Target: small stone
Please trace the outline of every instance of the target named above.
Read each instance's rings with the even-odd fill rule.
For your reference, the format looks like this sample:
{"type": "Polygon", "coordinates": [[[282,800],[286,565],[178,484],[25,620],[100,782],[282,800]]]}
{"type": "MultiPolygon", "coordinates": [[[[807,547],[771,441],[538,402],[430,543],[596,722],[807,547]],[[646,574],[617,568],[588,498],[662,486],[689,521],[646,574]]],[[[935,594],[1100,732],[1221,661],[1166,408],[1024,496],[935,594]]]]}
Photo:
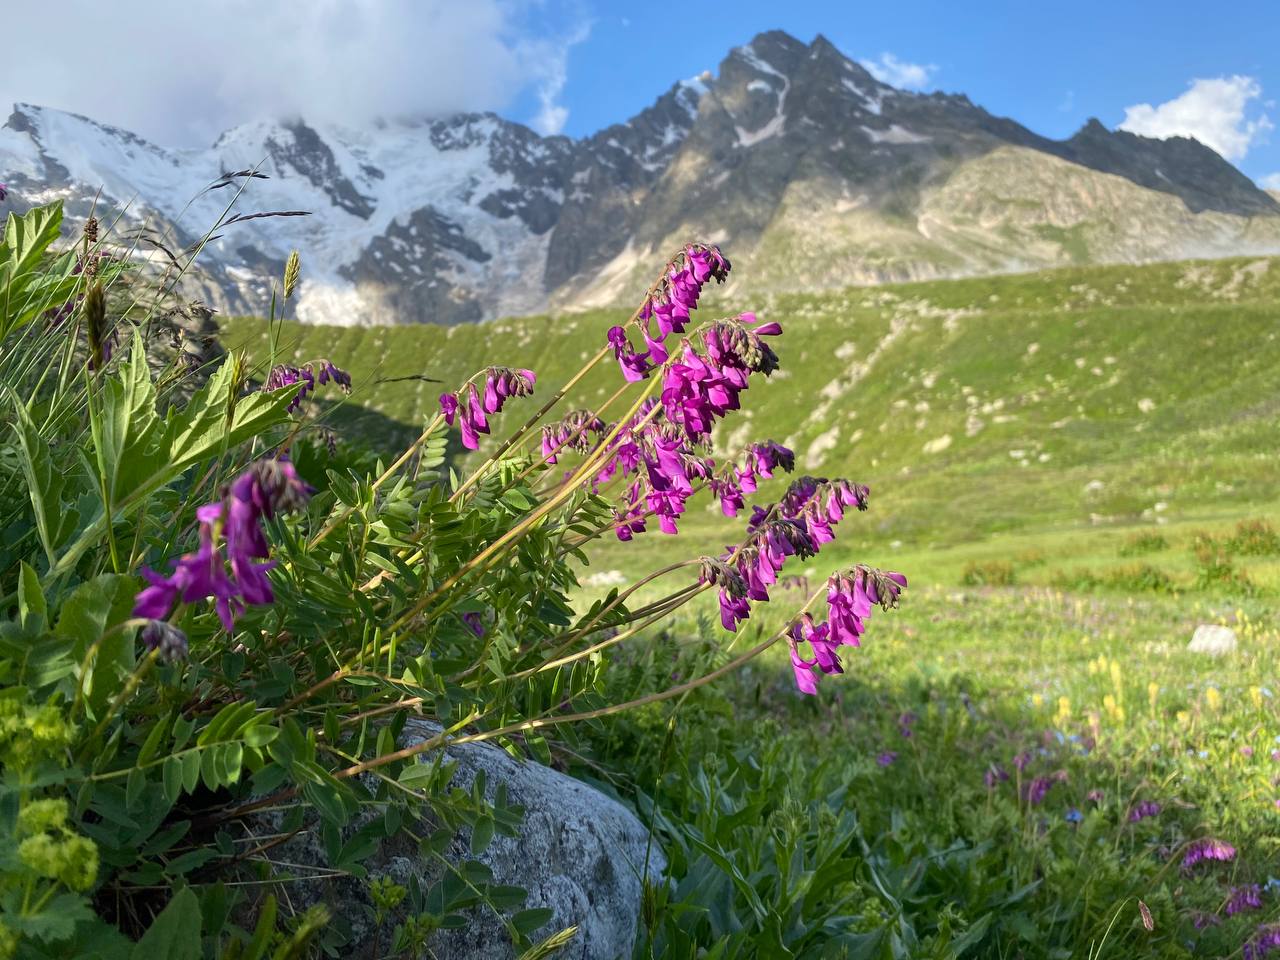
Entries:
{"type": "Polygon", "coordinates": [[[1238,646],[1236,633],[1232,628],[1220,625],[1212,625],[1202,624],[1197,627],[1187,649],[1191,652],[1208,654],[1212,656],[1219,656],[1235,652],[1238,646]]]}

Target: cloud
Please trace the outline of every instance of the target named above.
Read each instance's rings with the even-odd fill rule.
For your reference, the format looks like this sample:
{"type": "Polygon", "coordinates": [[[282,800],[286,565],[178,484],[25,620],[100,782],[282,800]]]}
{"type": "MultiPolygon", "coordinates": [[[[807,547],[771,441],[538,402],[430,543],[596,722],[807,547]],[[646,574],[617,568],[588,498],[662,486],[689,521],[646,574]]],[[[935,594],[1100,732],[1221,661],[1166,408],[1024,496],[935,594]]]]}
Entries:
{"type": "Polygon", "coordinates": [[[1231,161],[1241,160],[1257,140],[1274,126],[1266,114],[1247,115],[1251,102],[1261,96],[1262,88],[1253,77],[1235,76],[1193,80],[1186,91],[1178,97],[1155,106],[1145,103],[1128,106],[1120,129],[1150,137],[1163,138],[1179,135],[1193,137],[1231,161]]]}
{"type": "Polygon", "coordinates": [[[560,134],[567,120],[569,111],[559,101],[567,80],[567,56],[569,48],[586,40],[590,30],[590,24],[584,21],[568,36],[550,45],[541,59],[544,66],[543,75],[538,79],[536,93],[540,109],[531,122],[533,128],[544,135],[560,134]]]}
{"type": "Polygon", "coordinates": [[[1275,172],[1260,178],[1258,182],[1260,186],[1264,189],[1280,191],[1280,172],[1275,172]]]}
{"type": "MultiPolygon", "coordinates": [[[[105,15],[100,0],[63,0],[59,5],[57,54],[37,43],[10,43],[0,61],[0,118],[9,102],[24,101],[70,110],[130,129],[166,145],[205,145],[227,128],[256,119],[299,115],[314,121],[365,123],[372,118],[505,109],[530,92],[539,104],[536,121],[543,130],[560,130],[568,114],[560,102],[568,47],[585,38],[589,25],[579,14],[580,0],[559,0],[531,5],[517,0],[255,0],[128,0],[105,15]]],[[[48,33],[47,7],[21,3],[4,14],[8,37],[38,37],[48,33]]]]}
{"type": "Polygon", "coordinates": [[[930,83],[931,75],[939,69],[935,64],[925,65],[901,61],[893,53],[883,52],[878,60],[860,60],[861,65],[879,81],[900,89],[917,90],[924,88],[930,83]]]}

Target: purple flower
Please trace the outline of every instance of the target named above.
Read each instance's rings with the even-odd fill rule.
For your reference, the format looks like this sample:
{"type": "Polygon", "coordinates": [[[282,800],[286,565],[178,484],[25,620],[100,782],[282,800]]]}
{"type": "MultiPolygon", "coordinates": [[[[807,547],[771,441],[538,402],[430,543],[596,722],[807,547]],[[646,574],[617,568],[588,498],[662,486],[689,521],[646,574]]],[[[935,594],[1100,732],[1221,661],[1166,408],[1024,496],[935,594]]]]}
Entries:
{"type": "Polygon", "coordinates": [[[984,774],[984,784],[989,789],[994,789],[998,783],[1008,781],[1010,776],[1006,770],[1001,766],[997,764],[988,767],[984,774]]]}
{"type": "Polygon", "coordinates": [[[1162,808],[1160,804],[1154,801],[1141,801],[1130,810],[1128,818],[1129,822],[1138,822],[1146,818],[1153,817],[1159,814],[1162,808]]]}
{"type": "Polygon", "coordinates": [[[1101,804],[1106,796],[1103,791],[1095,788],[1089,791],[1086,796],[1087,800],[1095,804],[1101,804]]]}
{"type": "Polygon", "coordinates": [[[1259,928],[1251,941],[1245,944],[1243,950],[1243,960],[1260,960],[1280,947],[1280,926],[1265,926],[1259,928]]]}
{"type": "MultiPolygon", "coordinates": [[[[640,355],[659,365],[669,357],[663,341],[672,333],[683,333],[692,310],[696,309],[702,288],[711,278],[723,283],[730,270],[730,263],[715,246],[698,243],[689,245],[669,263],[663,277],[642,304],[637,314],[638,326],[648,348],[648,354],[640,355]],[[655,334],[651,328],[655,323],[658,328],[655,334]]],[[[610,330],[610,341],[623,367],[624,374],[631,380],[632,376],[610,330]]]]}
{"type": "Polygon", "coordinates": [[[542,427],[541,438],[541,450],[544,460],[549,464],[558,463],[558,455],[563,449],[585,454],[595,448],[600,437],[606,433],[606,425],[594,414],[588,410],[578,410],[567,414],[560,422],[542,427]]]}
{"type": "Polygon", "coordinates": [[[440,395],[439,402],[442,414],[448,425],[452,426],[454,424],[458,409],[458,401],[456,396],[451,393],[445,393],[440,395]]]}
{"type": "Polygon", "coordinates": [[[199,541],[198,551],[180,556],[167,578],[144,566],[140,572],[149,585],[136,595],[134,615],[157,621],[166,619],[175,602],[192,603],[211,598],[226,631],[233,632],[235,619],[248,604],[263,605],[273,602],[274,595],[266,574],[276,563],[267,559],[270,551],[260,524],[283,511],[296,509],[304,505],[312,492],[289,461],[269,459],[255,462],[233,482],[222,500],[198,507],[199,541]]]}
{"type": "Polygon", "coordinates": [[[797,686],[801,692],[810,695],[817,695],[817,678],[812,669],[816,663],[816,659],[807,661],[801,656],[796,648],[792,646],[790,652],[790,656],[797,686]]]}
{"type": "Polygon", "coordinates": [[[613,326],[607,333],[607,338],[626,380],[633,382],[643,380],[651,368],[649,361],[650,357],[648,353],[637,353],[631,345],[625,330],[620,326],[613,326]]]}
{"type": "Polygon", "coordinates": [[[1246,758],[1252,758],[1254,754],[1254,750],[1251,746],[1245,745],[1240,747],[1239,753],[1246,758]]]}
{"type": "Polygon", "coordinates": [[[873,606],[878,605],[887,610],[896,606],[900,592],[906,585],[906,577],[899,573],[884,572],[860,565],[847,573],[834,575],[828,581],[828,607],[832,642],[837,645],[859,646],[862,633],[873,606]]]}
{"type": "Polygon", "coordinates": [[[479,612],[468,612],[462,614],[461,618],[468,628],[479,638],[483,638],[487,632],[485,626],[483,614],[479,612]]]}
{"type": "Polygon", "coordinates": [[[9,190],[6,184],[0,182],[0,202],[4,202],[7,198],[9,190]]]}
{"type": "Polygon", "coordinates": [[[317,385],[325,385],[331,381],[336,384],[346,393],[350,393],[352,381],[350,375],[325,358],[304,364],[300,367],[289,364],[278,364],[272,368],[262,389],[266,392],[297,384],[300,388],[288,406],[290,412],[297,410],[317,385]]]}
{"type": "Polygon", "coordinates": [[[843,669],[834,647],[828,639],[829,625],[816,623],[808,612],[801,615],[789,630],[793,666],[796,670],[798,687],[805,693],[816,693],[817,680],[821,674],[843,673],[843,669]],[[805,660],[798,652],[798,645],[808,643],[814,655],[812,660],[805,660]],[[802,669],[807,672],[802,683],[800,673],[802,669]]]}
{"type": "Polygon", "coordinates": [[[896,761],[898,754],[892,751],[887,751],[878,755],[876,759],[877,764],[883,767],[889,766],[896,761]]]}
{"type": "Polygon", "coordinates": [[[1233,888],[1225,907],[1226,915],[1231,916],[1240,912],[1257,910],[1262,909],[1261,888],[1258,884],[1252,884],[1241,887],[1233,888]]]}
{"type": "Polygon", "coordinates": [[[1234,847],[1222,841],[1211,838],[1204,838],[1192,842],[1188,847],[1184,856],[1182,864],[1183,868],[1190,868],[1203,861],[1210,860],[1228,862],[1234,859],[1236,855],[1236,851],[1234,847]]]}
{"type": "Polygon", "coordinates": [[[1022,772],[1028,765],[1031,759],[1031,754],[1024,750],[1013,758],[1013,765],[1018,772],[1022,772]]]}
{"type": "Polygon", "coordinates": [[[471,450],[477,450],[479,434],[489,434],[488,415],[500,412],[508,398],[515,396],[530,396],[533,392],[536,376],[532,370],[490,366],[486,371],[483,393],[479,392],[474,383],[468,383],[462,392],[442,394],[439,399],[441,411],[447,423],[452,426],[458,420],[463,446],[471,450]]]}
{"type": "Polygon", "coordinates": [[[1024,797],[1030,805],[1040,805],[1055,781],[1052,777],[1037,777],[1024,787],[1024,797]]]}
{"type": "MultiPolygon", "coordinates": [[[[667,420],[683,427],[690,441],[697,443],[709,441],[714,422],[740,407],[739,394],[747,388],[749,374],[758,372],[768,376],[779,366],[776,355],[762,340],[760,331],[751,329],[745,319],[752,315],[744,314],[737,320],[715,321],[702,335],[705,356],[697,352],[688,340],[684,341],[680,360],[669,363],[665,368],[661,400],[667,420]]],[[[762,335],[774,335],[772,329],[762,335]]]]}

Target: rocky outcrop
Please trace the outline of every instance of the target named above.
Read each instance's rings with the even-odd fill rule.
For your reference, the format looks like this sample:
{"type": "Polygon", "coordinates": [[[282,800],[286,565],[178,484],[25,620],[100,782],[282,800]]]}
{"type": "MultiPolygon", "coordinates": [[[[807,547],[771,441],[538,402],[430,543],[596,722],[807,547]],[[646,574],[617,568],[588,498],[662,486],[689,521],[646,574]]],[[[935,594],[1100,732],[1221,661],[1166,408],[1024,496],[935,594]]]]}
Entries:
{"type": "MultiPolygon", "coordinates": [[[[515,910],[550,909],[552,918],[529,936],[536,942],[573,925],[577,934],[556,956],[584,960],[609,960],[630,958],[640,914],[642,877],[659,878],[667,865],[661,850],[635,815],[621,804],[581,782],[535,762],[519,762],[494,745],[479,743],[449,747],[446,758],[456,764],[451,785],[469,793],[480,776],[490,803],[502,792],[504,807],[523,807],[523,819],[514,838],[497,834],[478,857],[472,857],[469,831],[458,834],[443,854],[454,865],[477,859],[488,884],[524,887],[528,898],[515,910]]],[[[290,901],[297,910],[321,901],[330,905],[336,927],[349,939],[343,954],[353,960],[373,955],[375,941],[385,953],[394,925],[405,918],[403,909],[376,928],[368,881],[387,876],[400,885],[429,890],[447,874],[442,865],[422,855],[410,833],[429,836],[438,825],[428,820],[408,824],[359,864],[369,875],[364,881],[344,876],[289,885],[290,901]]],[[[434,932],[428,942],[428,956],[451,960],[500,960],[517,956],[503,922],[488,906],[466,910],[466,925],[434,932]]],[[[328,864],[320,829],[307,829],[272,852],[272,859],[292,866],[300,877],[327,872],[328,864]]],[[[439,725],[411,719],[399,740],[404,747],[439,734],[439,725]]],[[[262,837],[277,834],[282,820],[279,815],[260,816],[254,828],[262,837]]],[[[367,819],[347,828],[352,836],[367,819]]]]}

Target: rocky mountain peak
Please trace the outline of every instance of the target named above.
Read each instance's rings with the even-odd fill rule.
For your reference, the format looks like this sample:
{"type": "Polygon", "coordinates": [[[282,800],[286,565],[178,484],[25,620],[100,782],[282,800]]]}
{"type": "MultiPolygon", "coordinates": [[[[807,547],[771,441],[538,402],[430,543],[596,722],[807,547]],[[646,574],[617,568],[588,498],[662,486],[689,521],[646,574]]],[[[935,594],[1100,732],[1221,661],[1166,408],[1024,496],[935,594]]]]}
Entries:
{"type": "Polygon", "coordinates": [[[19,207],[61,197],[73,221],[91,208],[122,214],[126,230],[146,224],[184,246],[216,221],[226,197],[201,191],[226,172],[256,167],[270,178],[248,182],[239,206],[256,211],[310,211],[310,217],[263,218],[232,226],[205,251],[201,293],[226,311],[260,311],[288,250],[299,248],[307,265],[296,311],[302,321],[331,323],[468,322],[497,316],[626,300],[644,286],[652,262],[691,235],[726,243],[760,288],[785,289],[1025,268],[1069,262],[1280,250],[1280,203],[1211,150],[1189,138],[1149,139],[1090,122],[1069,140],[1052,141],[974,104],[961,93],[907,93],[882,82],[820,34],[808,44],[782,31],[768,31],[729,51],[714,72],[675,82],[644,111],[585,138],[549,137],[490,113],[375,119],[356,127],[314,123],[299,117],[247,123],[226,132],[208,150],[168,150],[118,128],[59,111],[18,103],[0,133],[0,173],[19,207]],[[1133,231],[1129,208],[1145,221],[1133,231]]]}

